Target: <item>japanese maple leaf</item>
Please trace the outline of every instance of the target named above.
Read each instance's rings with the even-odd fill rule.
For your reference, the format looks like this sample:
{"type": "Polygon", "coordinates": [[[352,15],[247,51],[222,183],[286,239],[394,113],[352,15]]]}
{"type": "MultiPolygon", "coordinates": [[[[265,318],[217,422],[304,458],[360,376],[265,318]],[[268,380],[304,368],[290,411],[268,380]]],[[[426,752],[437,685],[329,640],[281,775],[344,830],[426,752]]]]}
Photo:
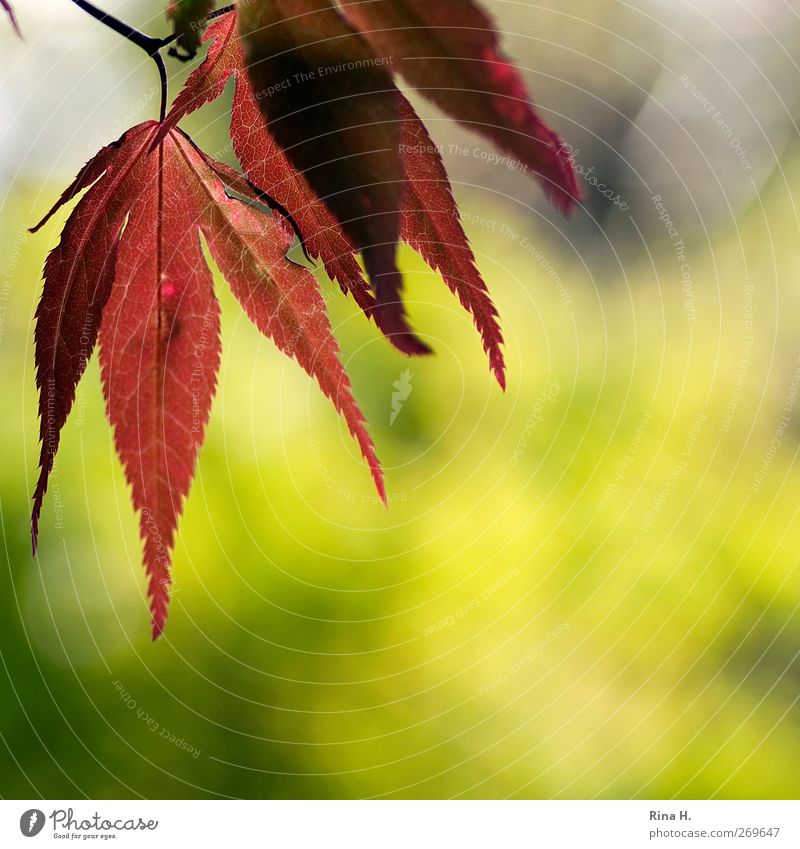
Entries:
{"type": "Polygon", "coordinates": [[[484,136],[535,174],[554,204],[563,211],[569,211],[580,196],[574,169],[561,139],[539,116],[531,101],[519,71],[500,50],[497,32],[489,16],[471,0],[339,0],[343,15],[371,44],[377,56],[390,62],[390,66],[446,113],[484,136]]]}
{"type": "Polygon", "coordinates": [[[140,520],[154,639],[161,634],[166,620],[171,578],[171,556],[178,520],[192,480],[215,389],[220,355],[218,306],[200,242],[201,232],[215,261],[251,320],[314,378],[345,419],[370,466],[379,493],[385,497],[381,470],[344,370],[314,275],[285,258],[292,239],[278,222],[250,203],[230,197],[225,188],[228,176],[240,194],[248,185],[239,175],[203,154],[176,128],[159,137],[159,125],[151,122],[137,126],[97,155],[80,173],[45,219],[66,202],[88,188],[68,219],[60,243],[47,258],[43,295],[36,316],[37,383],[40,390],[41,472],[34,496],[32,526],[35,549],[41,507],[61,431],[74,399],[75,389],[98,337],[103,390],[117,448],[140,520]]]}
{"type": "MultiPolygon", "coordinates": [[[[228,13],[210,26],[205,38],[210,44],[206,61],[191,74],[166,119],[161,133],[167,133],[181,118],[221,95],[229,78],[236,79],[231,116],[231,135],[235,152],[248,179],[282,205],[294,218],[310,254],[321,259],[329,275],[340,282],[343,290],[352,292],[358,304],[370,315],[373,303],[355,258],[353,245],[324,203],[315,194],[305,177],[294,168],[261,118],[260,108],[247,76],[244,56],[237,34],[236,13],[228,13]]],[[[400,136],[399,150],[404,179],[399,221],[399,234],[435,269],[440,271],[449,287],[473,315],[499,383],[505,386],[502,340],[495,311],[460,222],[459,215],[440,154],[411,105],[399,92],[396,99],[400,136]]],[[[377,313],[377,324],[397,343],[398,338],[377,313]]]]}
{"type": "Polygon", "coordinates": [[[15,13],[8,0],[0,0],[0,6],[5,11],[9,18],[13,28],[18,36],[21,37],[21,33],[15,13]]]}

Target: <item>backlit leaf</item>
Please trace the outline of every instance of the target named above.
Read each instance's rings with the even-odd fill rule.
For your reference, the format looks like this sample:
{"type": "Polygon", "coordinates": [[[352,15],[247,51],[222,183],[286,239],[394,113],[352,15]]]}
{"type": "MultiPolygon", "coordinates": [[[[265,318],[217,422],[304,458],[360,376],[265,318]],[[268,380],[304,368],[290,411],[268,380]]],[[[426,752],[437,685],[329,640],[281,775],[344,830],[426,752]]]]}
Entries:
{"type": "Polygon", "coordinates": [[[538,178],[553,203],[565,213],[573,207],[580,195],[573,166],[560,138],[543,120],[534,107],[518,69],[500,50],[497,32],[489,16],[472,0],[341,0],[340,5],[346,17],[369,41],[378,56],[390,62],[393,70],[400,74],[445,112],[488,139],[538,178]]]}
{"type": "MultiPolygon", "coordinates": [[[[381,497],[386,498],[381,470],[341,361],[314,275],[285,258],[292,239],[283,226],[256,206],[257,195],[240,201],[229,196],[224,179],[226,168],[200,152],[177,128],[159,135],[159,124],[147,123],[135,128],[89,163],[58,201],[56,209],[89,186],[67,222],[61,242],[47,260],[43,297],[37,312],[36,351],[42,435],[42,469],[34,500],[33,527],[35,540],[42,499],[62,428],[99,329],[101,371],[108,415],[141,525],[154,639],[162,632],[166,620],[176,527],[193,477],[215,390],[219,359],[219,310],[200,240],[201,233],[234,292],[256,325],[313,377],[346,420],[368,463],[381,497]]],[[[235,190],[248,188],[240,177],[235,190]]]]}

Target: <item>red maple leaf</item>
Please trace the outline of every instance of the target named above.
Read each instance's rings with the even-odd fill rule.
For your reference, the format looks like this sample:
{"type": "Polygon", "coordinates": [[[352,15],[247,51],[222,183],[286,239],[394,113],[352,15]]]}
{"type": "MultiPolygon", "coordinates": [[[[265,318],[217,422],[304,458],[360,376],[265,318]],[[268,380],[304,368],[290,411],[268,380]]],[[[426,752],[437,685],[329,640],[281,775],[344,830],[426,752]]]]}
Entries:
{"type": "Polygon", "coordinates": [[[533,105],[519,71],[500,51],[496,29],[488,14],[471,0],[348,0],[340,3],[341,12],[366,38],[376,54],[446,113],[487,138],[536,175],[554,204],[567,213],[581,196],[573,166],[560,138],[542,119],[533,105]]]}
{"type": "Polygon", "coordinates": [[[219,310],[200,242],[200,233],[237,299],[258,328],[314,377],[345,419],[368,462],[381,497],[385,497],[381,470],[345,373],[315,277],[285,258],[292,239],[280,224],[257,207],[228,195],[223,177],[229,173],[238,193],[247,186],[238,175],[203,154],[176,128],[156,138],[160,125],[152,121],[136,127],[90,161],[48,215],[92,184],[69,217],[60,243],[47,259],[43,296],[36,314],[36,355],[42,438],[41,472],[35,495],[32,521],[35,547],[40,509],[62,428],[73,402],[76,387],[99,334],[101,370],[108,414],[139,518],[149,583],[154,639],[162,632],[167,615],[171,556],[177,523],[192,480],[214,392],[219,361],[219,310]]]}

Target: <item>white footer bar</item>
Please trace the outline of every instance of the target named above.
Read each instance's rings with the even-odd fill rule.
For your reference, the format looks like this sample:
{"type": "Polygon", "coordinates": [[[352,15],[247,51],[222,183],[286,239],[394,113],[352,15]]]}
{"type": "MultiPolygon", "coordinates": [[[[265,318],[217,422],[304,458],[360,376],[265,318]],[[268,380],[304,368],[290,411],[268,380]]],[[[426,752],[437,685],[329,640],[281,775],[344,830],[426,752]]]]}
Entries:
{"type": "Polygon", "coordinates": [[[800,803],[791,801],[700,801],[662,802],[640,801],[287,801],[0,801],[0,847],[19,846],[86,844],[180,849],[186,845],[232,849],[255,847],[357,849],[422,849],[436,847],[525,849],[566,847],[570,849],[711,846],[719,849],[761,847],[800,847],[800,803]]]}

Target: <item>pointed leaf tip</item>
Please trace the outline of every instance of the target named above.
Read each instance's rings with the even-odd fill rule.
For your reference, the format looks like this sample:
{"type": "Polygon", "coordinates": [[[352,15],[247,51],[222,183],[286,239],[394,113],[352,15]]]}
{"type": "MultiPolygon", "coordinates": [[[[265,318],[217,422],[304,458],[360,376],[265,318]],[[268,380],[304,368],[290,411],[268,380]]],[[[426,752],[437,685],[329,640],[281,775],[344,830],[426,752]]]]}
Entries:
{"type": "Polygon", "coordinates": [[[369,312],[375,317],[376,323],[394,346],[403,353],[409,356],[427,355],[432,353],[432,349],[419,339],[409,325],[404,304],[402,299],[403,277],[397,268],[396,259],[397,250],[395,244],[387,243],[366,248],[362,253],[365,267],[376,294],[376,303],[369,312]]]}
{"type": "Polygon", "coordinates": [[[441,273],[447,285],[471,314],[481,335],[491,368],[501,388],[505,389],[505,365],[502,349],[503,339],[498,320],[498,315],[476,263],[475,258],[461,223],[460,215],[440,153],[412,106],[405,98],[401,98],[397,109],[402,120],[401,145],[406,181],[406,192],[401,213],[401,237],[423,257],[430,267],[441,273]]]}
{"type": "Polygon", "coordinates": [[[154,642],[160,638],[164,631],[168,614],[170,581],[169,574],[169,568],[167,565],[165,576],[159,577],[154,576],[150,579],[148,594],[150,600],[149,607],[151,619],[151,637],[154,642]]]}

